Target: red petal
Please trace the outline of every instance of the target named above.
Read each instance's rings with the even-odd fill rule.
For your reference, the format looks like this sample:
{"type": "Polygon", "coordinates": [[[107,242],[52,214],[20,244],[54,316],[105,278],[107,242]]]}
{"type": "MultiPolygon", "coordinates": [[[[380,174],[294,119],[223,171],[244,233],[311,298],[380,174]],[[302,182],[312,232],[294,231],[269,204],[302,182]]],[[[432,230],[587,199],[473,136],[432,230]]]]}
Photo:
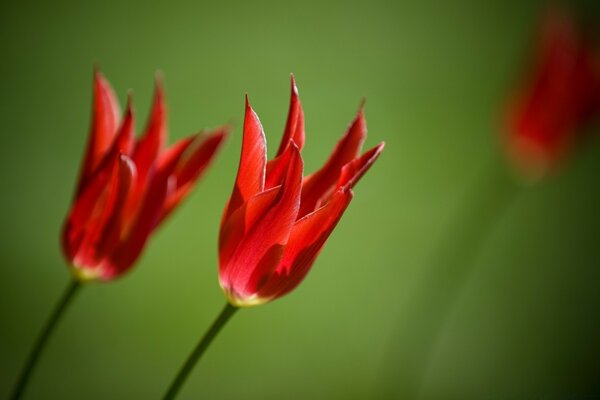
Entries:
{"type": "Polygon", "coordinates": [[[140,255],[149,237],[157,225],[167,197],[175,190],[175,180],[172,175],[181,157],[193,142],[194,136],[179,141],[159,156],[154,173],[151,178],[146,191],[134,220],[120,245],[115,251],[108,263],[106,279],[120,275],[127,271],[140,255]]]}
{"type": "Polygon", "coordinates": [[[359,156],[367,132],[362,105],[360,106],[359,112],[343,137],[338,143],[326,164],[318,171],[306,177],[303,183],[301,205],[299,216],[300,218],[314,211],[318,205],[320,199],[330,191],[338,179],[343,166],[354,159],[359,156]]]}
{"type": "Polygon", "coordinates": [[[145,132],[142,138],[137,142],[133,156],[133,159],[137,167],[141,182],[145,182],[148,173],[153,163],[154,163],[163,147],[166,140],[166,118],[167,112],[164,97],[164,93],[162,83],[157,76],[156,82],[153,106],[148,120],[145,132]]]}
{"type": "Polygon", "coordinates": [[[356,184],[368,170],[371,166],[378,158],[385,146],[384,141],[378,145],[364,153],[362,156],[353,160],[344,166],[337,184],[337,188],[353,188],[356,184]]]}
{"type": "MultiPolygon", "coordinates": [[[[88,182],[92,181],[97,173],[111,167],[119,156],[121,154],[129,155],[132,150],[134,142],[134,117],[130,97],[122,123],[117,135],[114,140],[111,147],[96,169],[90,176],[87,181],[88,182]]],[[[86,183],[81,188],[84,192],[86,183]]]]}
{"type": "Polygon", "coordinates": [[[95,270],[103,257],[105,257],[98,245],[115,215],[119,213],[123,205],[131,183],[131,179],[134,173],[130,160],[126,157],[118,156],[113,162],[109,169],[104,170],[97,174],[76,203],[67,223],[66,235],[77,248],[72,247],[70,252],[71,260],[75,267],[87,270],[95,270]]]}
{"type": "Polygon", "coordinates": [[[119,121],[119,107],[118,102],[109,83],[98,70],[94,70],[94,86],[93,105],[91,129],[85,157],[83,161],[76,193],[78,196],[81,192],[83,187],[102,160],[111,146],[114,138],[116,134],[119,121]]]}
{"type": "Polygon", "coordinates": [[[234,252],[237,248],[245,234],[247,234],[252,227],[271,207],[280,194],[282,187],[281,185],[258,194],[253,197],[232,213],[230,217],[222,225],[219,237],[219,261],[221,266],[227,266],[234,252]]]}
{"type": "Polygon", "coordinates": [[[265,285],[259,291],[258,297],[272,299],[282,296],[295,288],[304,279],[317,257],[324,244],[339,221],[352,198],[352,190],[337,190],[327,204],[314,212],[297,221],[293,228],[280,265],[266,281],[265,285]]]}
{"type": "Polygon", "coordinates": [[[227,219],[232,212],[238,208],[251,197],[264,190],[266,159],[266,142],[262,126],[258,117],[250,105],[246,96],[246,111],[244,123],[244,128],[242,148],[239,167],[235,185],[225,214],[223,219],[227,219]]]}
{"type": "Polygon", "coordinates": [[[65,222],[62,239],[63,249],[66,258],[72,265],[76,255],[80,248],[87,229],[89,228],[89,221],[97,205],[106,201],[105,191],[112,174],[112,165],[108,168],[105,168],[94,175],[81,194],[76,199],[65,222]]]}
{"type": "Polygon", "coordinates": [[[96,246],[97,253],[105,257],[113,251],[120,241],[127,218],[125,205],[132,187],[134,187],[136,175],[136,169],[135,165],[131,159],[124,155],[120,155],[117,196],[113,212],[103,230],[102,236],[96,246]]]}
{"type": "MultiPolygon", "coordinates": [[[[226,247],[235,247],[226,263],[220,265],[220,277],[221,285],[231,298],[238,299],[242,302],[251,298],[262,284],[263,277],[270,274],[273,269],[277,267],[297,216],[299,207],[303,165],[299,149],[293,144],[288,150],[292,153],[288,171],[282,186],[254,197],[247,203],[243,220],[238,213],[236,224],[232,229],[238,229],[237,234],[231,234],[227,236],[239,238],[237,245],[228,243],[226,247]],[[240,230],[245,231],[243,235],[238,234],[240,230]]],[[[231,222],[227,220],[226,225],[231,222]]]]}
{"type": "Polygon", "coordinates": [[[284,133],[280,146],[277,153],[277,157],[283,154],[290,140],[293,140],[300,150],[302,150],[305,141],[304,120],[304,116],[300,100],[299,101],[298,90],[296,85],[294,76],[292,74],[291,79],[291,95],[288,116],[284,133]]]}
{"type": "Polygon", "coordinates": [[[266,170],[266,176],[265,189],[267,189],[280,185],[284,177],[290,159],[284,155],[291,153],[285,152],[287,146],[293,141],[301,151],[305,142],[304,117],[302,107],[299,99],[298,92],[293,74],[291,80],[291,98],[286,126],[279,149],[275,158],[267,163],[266,170]]]}
{"type": "MultiPolygon", "coordinates": [[[[282,154],[278,156],[274,159],[269,161],[267,164],[266,170],[265,189],[269,189],[280,185],[285,177],[291,158],[291,152],[287,151],[282,154]]],[[[289,145],[294,142],[291,141],[287,144],[289,145]]]]}
{"type": "Polygon", "coordinates": [[[170,169],[174,169],[181,158],[186,151],[192,144],[197,137],[194,135],[180,140],[171,146],[159,156],[156,165],[157,169],[161,170],[170,169]]]}
{"type": "Polygon", "coordinates": [[[173,174],[176,186],[174,192],[167,197],[160,219],[158,223],[168,216],[173,209],[186,197],[196,182],[210,164],[228,134],[229,128],[221,128],[209,134],[198,134],[179,160],[173,174]]]}
{"type": "Polygon", "coordinates": [[[134,143],[135,125],[135,119],[133,109],[131,96],[130,95],[128,102],[123,121],[110,151],[115,155],[121,153],[126,154],[130,154],[132,151],[134,143]]]}
{"type": "Polygon", "coordinates": [[[174,175],[177,167],[185,156],[195,147],[194,143],[198,140],[197,134],[180,140],[171,146],[164,152],[160,155],[155,165],[156,170],[155,174],[159,172],[169,178],[171,187],[168,195],[161,211],[162,216],[161,216],[155,221],[157,226],[166,215],[164,212],[166,203],[168,198],[174,195],[177,184],[177,179],[174,175]]]}
{"type": "Polygon", "coordinates": [[[111,279],[124,273],[130,268],[140,255],[150,235],[154,229],[167,196],[173,189],[174,183],[169,177],[171,171],[174,165],[168,163],[163,169],[159,169],[153,176],[136,218],[129,231],[103,267],[104,271],[103,279],[111,279]]]}
{"type": "Polygon", "coordinates": [[[138,178],[132,194],[129,199],[127,207],[128,211],[127,213],[132,220],[139,210],[139,204],[144,195],[154,168],[155,163],[165,143],[167,134],[166,129],[166,115],[167,113],[162,82],[158,75],[155,82],[155,91],[153,105],[147,123],[145,132],[143,136],[136,144],[133,154],[133,160],[137,168],[138,178]]]}

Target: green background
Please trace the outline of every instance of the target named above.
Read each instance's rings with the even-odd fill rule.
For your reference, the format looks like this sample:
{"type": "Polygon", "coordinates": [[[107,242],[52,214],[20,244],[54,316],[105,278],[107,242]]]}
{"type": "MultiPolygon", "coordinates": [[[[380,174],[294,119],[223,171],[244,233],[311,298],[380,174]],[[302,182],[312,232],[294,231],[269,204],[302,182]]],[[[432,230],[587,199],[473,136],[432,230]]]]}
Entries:
{"type": "MultiPolygon", "coordinates": [[[[221,212],[231,190],[239,156],[245,91],[261,118],[273,156],[280,139],[288,109],[290,71],[296,75],[306,117],[307,142],[303,153],[308,172],[318,168],[355,114],[362,96],[367,96],[368,148],[385,139],[387,146],[381,158],[357,188],[355,198],[304,283],[290,295],[268,305],[239,312],[214,343],[181,392],[181,399],[355,399],[400,397],[402,379],[416,370],[397,350],[399,338],[419,338],[422,329],[404,314],[413,304],[412,314],[429,315],[427,278],[435,247],[449,235],[459,239],[464,230],[456,214],[491,159],[502,159],[498,138],[503,105],[531,51],[530,39],[543,3],[515,1],[364,1],[346,2],[154,1],[51,2],[41,1],[6,2],[0,4],[0,119],[2,134],[0,217],[0,397],[7,397],[34,339],[69,277],[59,249],[59,231],[70,201],[89,125],[92,67],[97,62],[124,103],[128,89],[132,87],[141,129],[151,102],[154,70],[163,70],[169,108],[171,141],[204,128],[234,122],[232,137],[197,189],[155,236],[130,275],[112,283],[90,285],[82,290],[45,351],[25,396],[32,399],[159,399],[188,352],[225,302],[217,281],[217,237],[221,212]]],[[[580,398],[600,393],[599,245],[600,233],[600,141],[592,137],[564,169],[551,179],[521,192],[475,252],[472,272],[448,304],[449,315],[435,330],[435,346],[427,354],[420,392],[421,398],[580,398]]],[[[574,6],[598,26],[600,8],[591,1],[574,6]]],[[[465,226],[477,226],[477,220],[466,212],[465,226]]]]}

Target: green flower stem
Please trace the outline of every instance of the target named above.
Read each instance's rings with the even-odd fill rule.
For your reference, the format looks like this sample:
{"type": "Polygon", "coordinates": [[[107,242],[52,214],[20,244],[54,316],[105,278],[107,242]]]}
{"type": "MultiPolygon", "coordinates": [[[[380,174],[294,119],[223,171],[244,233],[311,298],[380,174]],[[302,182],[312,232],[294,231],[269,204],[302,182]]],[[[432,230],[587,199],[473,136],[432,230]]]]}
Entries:
{"type": "Polygon", "coordinates": [[[189,356],[163,398],[165,400],[174,399],[179,391],[181,387],[194,367],[213,340],[231,317],[238,309],[229,303],[228,302],[212,325],[202,338],[196,347],[189,356]]]}
{"type": "Polygon", "coordinates": [[[51,315],[38,336],[24,367],[20,375],[16,385],[10,398],[14,400],[21,398],[29,380],[46,345],[46,344],[65,311],[82,285],[77,279],[72,279],[69,283],[51,315]]]}
{"type": "Polygon", "coordinates": [[[494,159],[487,167],[482,169],[479,179],[469,190],[464,201],[448,227],[414,291],[410,296],[407,305],[399,319],[388,350],[382,375],[385,381],[380,388],[391,398],[409,399],[418,397],[421,384],[440,332],[457,299],[476,264],[476,260],[490,235],[505,213],[521,191],[521,187],[509,172],[503,160],[494,159]]]}

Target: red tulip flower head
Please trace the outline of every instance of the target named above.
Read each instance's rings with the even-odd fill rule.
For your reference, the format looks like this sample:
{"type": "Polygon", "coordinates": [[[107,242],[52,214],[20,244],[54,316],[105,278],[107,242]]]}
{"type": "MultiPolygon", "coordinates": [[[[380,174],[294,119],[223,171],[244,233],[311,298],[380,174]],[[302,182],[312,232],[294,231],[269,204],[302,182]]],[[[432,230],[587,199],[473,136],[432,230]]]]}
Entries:
{"type": "Polygon", "coordinates": [[[535,178],[542,176],[560,162],[581,133],[583,127],[600,114],[600,58],[579,30],[573,19],[568,15],[558,10],[552,10],[544,18],[539,38],[538,51],[532,75],[527,84],[514,98],[509,107],[507,144],[510,154],[521,171],[530,177],[535,178]]]}
{"type": "Polygon", "coordinates": [[[123,119],[119,122],[119,107],[110,85],[97,70],[94,79],[93,114],[87,151],[84,157],[73,204],[65,222],[62,238],[62,250],[76,277],[82,280],[111,280],[127,272],[139,256],[151,234],[185,197],[214,158],[226,135],[226,128],[221,128],[209,133],[201,133],[186,138],[165,149],[167,136],[166,123],[166,110],[161,82],[157,79],[154,101],[145,132],[139,140],[134,137],[134,117],[130,97],[123,119]]]}
{"type": "Polygon", "coordinates": [[[379,156],[384,146],[384,142],[360,156],[361,149],[366,136],[366,126],[362,107],[324,166],[316,172],[303,178],[303,162],[300,152],[305,142],[304,117],[296,86],[292,76],[292,91],[288,117],[283,138],[275,158],[267,163],[265,135],[259,119],[246,98],[246,110],[240,163],[234,188],[222,218],[219,245],[219,273],[220,283],[230,303],[235,306],[251,306],[265,303],[289,293],[304,279],[324,244],[340,219],[353,196],[352,188],[379,156]]]}

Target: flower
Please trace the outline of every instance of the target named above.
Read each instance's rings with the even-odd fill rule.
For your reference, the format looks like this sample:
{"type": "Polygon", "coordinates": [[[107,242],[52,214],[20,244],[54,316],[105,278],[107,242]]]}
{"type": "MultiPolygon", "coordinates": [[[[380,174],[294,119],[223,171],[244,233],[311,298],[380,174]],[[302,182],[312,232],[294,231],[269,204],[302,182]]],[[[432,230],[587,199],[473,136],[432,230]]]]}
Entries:
{"type": "Polygon", "coordinates": [[[537,55],[532,73],[527,83],[513,98],[508,107],[508,117],[507,144],[509,152],[517,167],[529,177],[536,178],[544,175],[562,160],[575,141],[582,134],[582,128],[600,114],[600,59],[596,51],[582,33],[571,16],[557,9],[551,9],[543,19],[538,41],[537,55]]]}
{"type": "Polygon", "coordinates": [[[111,280],[127,272],[139,256],[151,234],[186,196],[211,162],[226,137],[228,128],[220,128],[208,133],[199,133],[186,138],[165,149],[167,137],[166,122],[166,109],[161,81],[157,78],[153,104],[144,135],[138,139],[134,138],[134,117],[130,95],[123,120],[119,122],[119,107],[110,84],[99,72],[95,70],[92,125],[86,153],[84,157],[73,204],[64,224],[62,239],[63,252],[75,276],[81,280],[111,280]]]}
{"type": "Polygon", "coordinates": [[[361,149],[366,136],[366,126],[362,105],[356,117],[324,166],[316,172],[303,178],[303,161],[300,153],[305,138],[303,113],[293,75],[292,88],[289,112],[283,138],[275,158],[267,162],[265,136],[259,119],[246,98],[246,109],[241,156],[235,185],[222,219],[219,242],[219,277],[221,286],[230,303],[238,307],[262,304],[289,293],[304,279],[324,244],[340,219],[353,196],[352,188],[376,160],[385,146],[383,142],[360,156],[361,149]]]}

